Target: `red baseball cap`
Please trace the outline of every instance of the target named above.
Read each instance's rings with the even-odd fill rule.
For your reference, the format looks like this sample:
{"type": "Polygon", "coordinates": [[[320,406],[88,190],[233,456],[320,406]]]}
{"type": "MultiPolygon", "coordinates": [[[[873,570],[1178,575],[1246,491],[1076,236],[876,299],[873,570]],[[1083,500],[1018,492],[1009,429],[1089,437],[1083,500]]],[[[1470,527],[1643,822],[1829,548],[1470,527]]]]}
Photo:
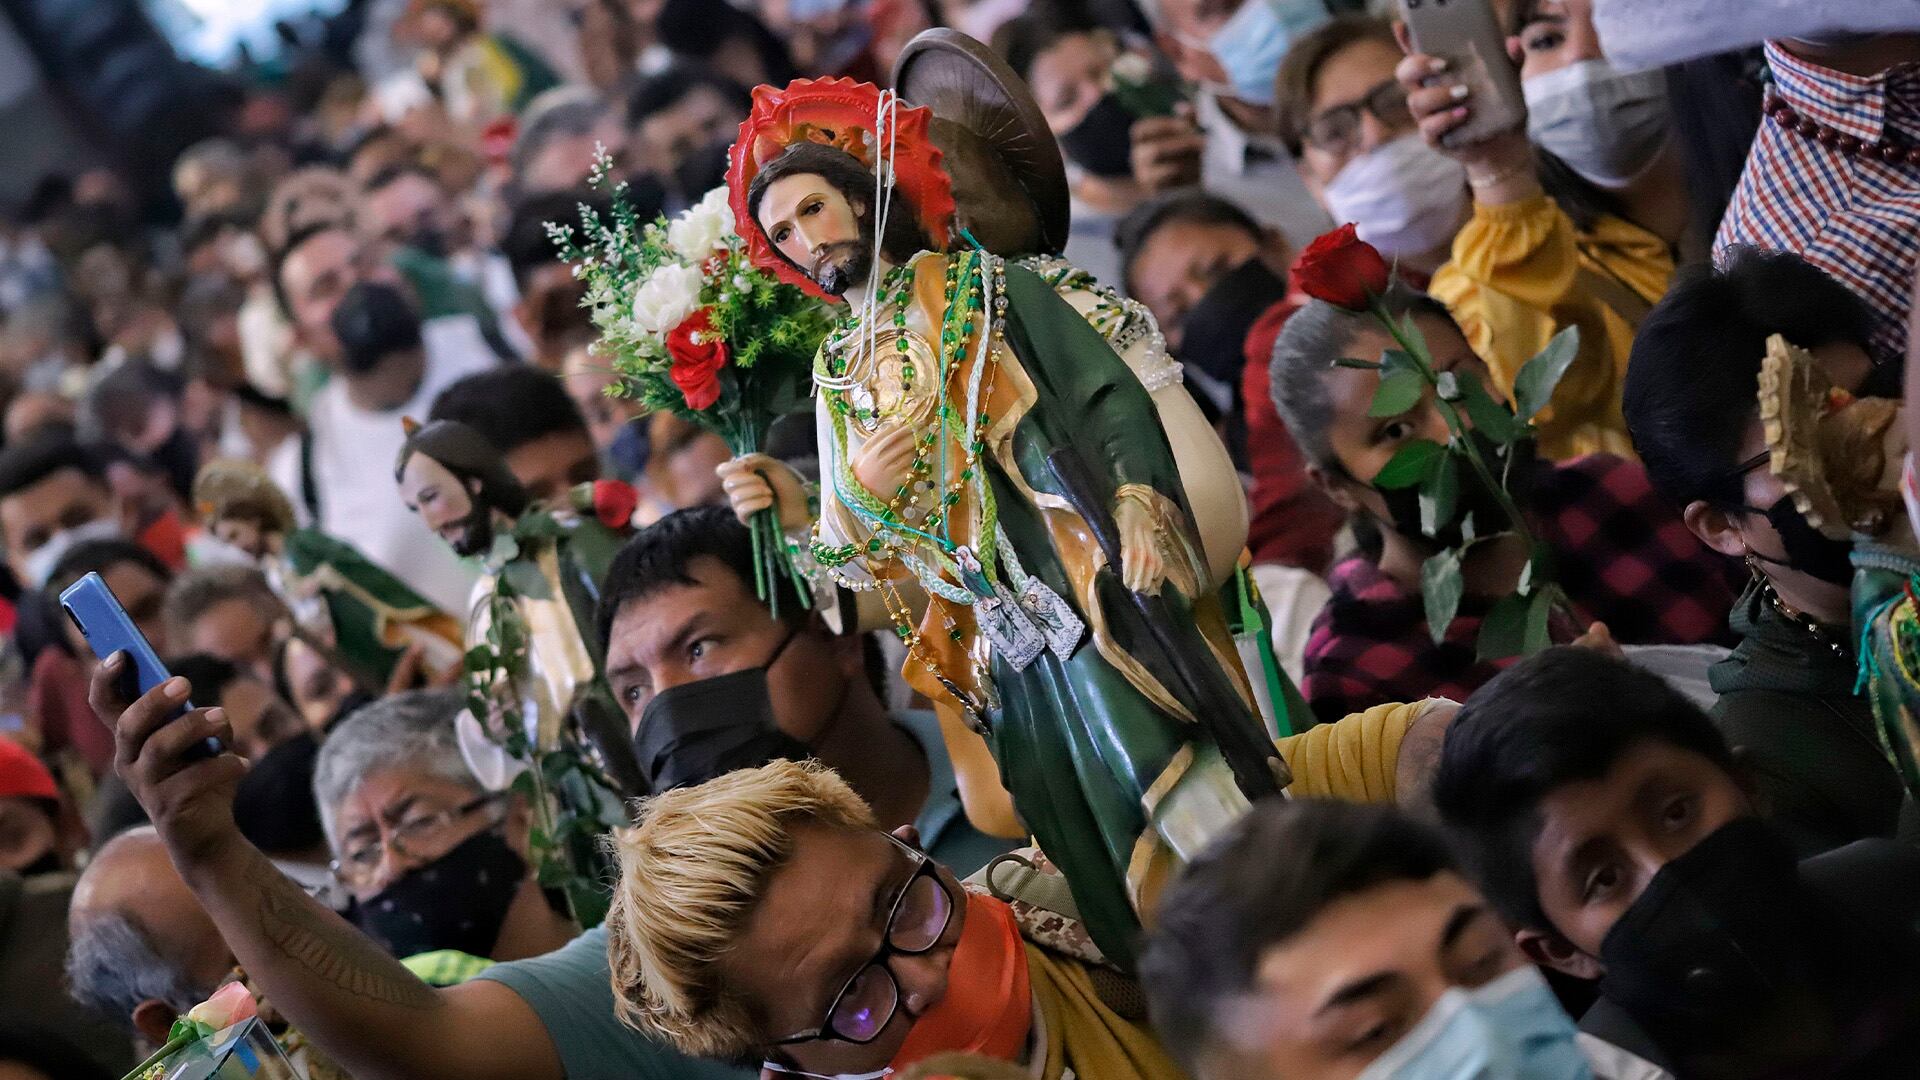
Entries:
{"type": "Polygon", "coordinates": [[[0,797],[30,797],[58,801],[61,795],[52,775],[36,756],[19,744],[5,737],[0,737],[0,797]]]}

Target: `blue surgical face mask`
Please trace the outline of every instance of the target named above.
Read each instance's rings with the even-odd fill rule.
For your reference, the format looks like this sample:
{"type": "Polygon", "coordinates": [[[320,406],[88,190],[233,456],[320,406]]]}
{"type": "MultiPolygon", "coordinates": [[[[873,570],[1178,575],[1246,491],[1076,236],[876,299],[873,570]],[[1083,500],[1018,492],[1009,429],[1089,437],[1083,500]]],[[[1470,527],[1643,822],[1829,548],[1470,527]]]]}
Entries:
{"type": "Polygon", "coordinates": [[[1275,101],[1275,85],[1280,64],[1292,43],[1331,19],[1324,0],[1247,0],[1207,42],[1207,48],[1227,73],[1232,96],[1253,104],[1270,107],[1275,101]]]}
{"type": "Polygon", "coordinates": [[[1441,996],[1419,1023],[1366,1069],[1356,1080],[1592,1080],[1593,1074],[1576,1042],[1576,1029],[1537,970],[1525,966],[1474,989],[1453,988],[1441,996]]]}

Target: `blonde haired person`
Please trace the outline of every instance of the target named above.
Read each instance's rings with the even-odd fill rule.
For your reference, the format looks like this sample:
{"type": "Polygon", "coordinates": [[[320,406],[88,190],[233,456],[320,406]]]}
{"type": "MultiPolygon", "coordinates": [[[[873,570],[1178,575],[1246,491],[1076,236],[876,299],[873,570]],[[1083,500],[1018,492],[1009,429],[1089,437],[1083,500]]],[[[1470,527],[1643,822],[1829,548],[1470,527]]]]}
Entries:
{"type": "Polygon", "coordinates": [[[869,808],[835,773],[815,763],[780,760],[641,802],[635,826],[615,834],[621,874],[608,920],[608,950],[617,1010],[625,1023],[690,1055],[728,1059],[762,1058],[770,1073],[832,1076],[902,1069],[944,1052],[964,1051],[1030,1067],[1032,1076],[1172,1080],[1181,1073],[1138,1017],[1138,986],[1088,955],[1071,956],[1034,944],[1013,906],[962,886],[952,873],[920,852],[912,828],[883,833],[869,808]]]}

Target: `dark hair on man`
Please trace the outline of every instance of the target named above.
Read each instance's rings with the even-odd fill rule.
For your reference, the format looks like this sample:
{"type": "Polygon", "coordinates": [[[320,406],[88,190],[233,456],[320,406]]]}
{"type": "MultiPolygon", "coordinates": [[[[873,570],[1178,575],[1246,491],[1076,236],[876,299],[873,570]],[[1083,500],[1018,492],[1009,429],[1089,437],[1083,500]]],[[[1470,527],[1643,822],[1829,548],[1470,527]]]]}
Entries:
{"type": "MultiPolygon", "coordinates": [[[[834,147],[812,142],[800,142],[788,147],[759,170],[748,188],[748,210],[755,228],[759,227],[759,209],[766,190],[779,179],[796,174],[817,174],[839,191],[858,212],[856,216],[864,226],[873,210],[874,178],[872,171],[849,153],[834,147]]],[[[919,225],[916,210],[904,192],[896,190],[880,252],[896,263],[903,264],[915,254],[930,247],[931,243],[919,225]]]]}
{"type": "Polygon", "coordinates": [[[444,190],[441,180],[435,173],[415,161],[408,160],[388,165],[376,171],[366,182],[363,189],[365,194],[371,196],[402,179],[411,176],[425,179],[439,189],[444,190]]]}
{"type": "Polygon", "coordinates": [[[1120,259],[1123,284],[1132,292],[1132,270],[1134,262],[1153,235],[1166,226],[1180,224],[1227,227],[1242,230],[1257,241],[1265,237],[1265,232],[1259,223],[1241,207],[1231,201],[1195,188],[1170,192],[1147,200],[1126,214],[1116,225],[1114,236],[1120,259]]]}
{"type": "Polygon", "coordinates": [[[1641,324],[1633,342],[1623,395],[1623,410],[1634,446],[1656,487],[1683,506],[1699,499],[1718,509],[1732,510],[1745,506],[1744,481],[1736,475],[1743,439],[1757,412],[1758,379],[1769,335],[1783,334],[1791,344],[1810,349],[1841,342],[1867,347],[1871,334],[1872,312],[1866,301],[1796,254],[1736,247],[1719,267],[1703,266],[1682,272],[1641,324]]]}
{"type": "MultiPolygon", "coordinates": [[[[512,208],[509,223],[500,247],[517,283],[524,288],[530,275],[535,269],[564,261],[548,232],[548,223],[554,223],[580,231],[581,207],[588,208],[605,220],[611,215],[611,201],[605,194],[590,188],[531,193],[516,202],[512,208]]],[[[650,220],[658,211],[657,205],[651,214],[639,206],[641,220],[650,220]]]]}
{"type": "Polygon", "coordinates": [[[714,57],[723,46],[731,42],[744,42],[756,52],[769,84],[776,86],[785,85],[800,74],[785,44],[763,21],[750,11],[730,4],[715,4],[708,0],[666,0],[655,19],[655,31],[661,43],[674,54],[697,61],[706,61],[714,57]]]}
{"type": "MultiPolygon", "coordinates": [[[[1353,312],[1320,300],[1311,300],[1288,318],[1274,345],[1270,369],[1272,398],[1288,431],[1311,463],[1337,476],[1347,476],[1331,446],[1329,434],[1334,409],[1326,378],[1358,334],[1378,328],[1371,314],[1353,312]]],[[[1394,319],[1405,315],[1430,316],[1458,329],[1449,311],[1437,299],[1412,287],[1396,276],[1377,302],[1394,319]]]]}
{"type": "Polygon", "coordinates": [[[204,707],[217,706],[229,685],[241,676],[239,669],[230,662],[206,653],[195,653],[168,659],[167,665],[170,672],[189,681],[195,703],[204,707]]]}
{"type": "Polygon", "coordinates": [[[164,584],[171,581],[172,573],[160,559],[147,549],[131,541],[120,539],[97,539],[74,545],[56,562],[48,581],[47,592],[56,595],[89,573],[101,573],[124,564],[132,564],[148,571],[164,584]]]}
{"type": "Polygon", "coordinates": [[[285,289],[283,278],[286,265],[295,253],[313,239],[326,233],[341,232],[353,238],[353,230],[346,224],[337,220],[322,220],[305,225],[292,232],[278,250],[270,250],[268,282],[281,314],[291,321],[295,318],[292,303],[285,289]]]}
{"type": "Polygon", "coordinates": [[[1038,58],[1068,37],[1100,31],[1099,25],[1077,6],[1034,2],[1026,11],[1003,24],[992,36],[992,45],[1023,80],[1030,80],[1032,68],[1038,58]]]}
{"type": "Polygon", "coordinates": [[[1500,915],[1517,928],[1553,929],[1539,901],[1531,851],[1540,827],[1539,808],[1544,799],[1569,784],[1601,778],[1631,749],[1646,742],[1664,743],[1699,755],[1730,772],[1735,769],[1732,754],[1721,734],[1697,705],[1656,675],[1589,649],[1567,646],[1547,650],[1514,664],[1470,696],[1446,734],[1434,789],[1434,803],[1457,841],[1462,859],[1500,915]]]}
{"type": "Polygon", "coordinates": [[[0,450],[0,499],[38,484],[60,471],[73,469],[100,483],[105,483],[104,462],[94,450],[74,438],[70,432],[63,429],[46,431],[0,450]]]}
{"type": "MultiPolygon", "coordinates": [[[[626,604],[647,598],[667,588],[697,584],[690,572],[691,561],[704,555],[719,560],[750,589],[755,579],[754,548],[750,532],[727,507],[704,506],[682,509],[668,514],[640,531],[622,547],[609,566],[599,599],[598,628],[602,652],[609,644],[614,617],[626,604]]],[[[796,605],[783,605],[782,616],[793,625],[800,625],[810,613],[796,605]]]]}
{"type": "Polygon", "coordinates": [[[457,421],[479,432],[503,455],[548,436],[563,434],[589,435],[588,423],[557,377],[529,365],[510,365],[468,375],[445,388],[432,403],[429,419],[457,421]]]}
{"type": "Polygon", "coordinates": [[[1253,990],[1262,954],[1299,933],[1336,900],[1394,881],[1423,881],[1456,866],[1443,836],[1389,807],[1320,800],[1267,799],[1261,802],[1202,853],[1167,891],[1140,960],[1140,982],[1164,1045],[1190,1073],[1198,1075],[1224,1004],[1253,990]]]}
{"type": "Polygon", "coordinates": [[[1295,41],[1288,50],[1280,66],[1276,81],[1275,113],[1277,134],[1295,157],[1301,153],[1311,120],[1315,85],[1323,68],[1336,55],[1351,46],[1366,41],[1380,42],[1398,53],[1399,47],[1390,22],[1385,19],[1361,14],[1341,14],[1295,41]]]}
{"type": "Polygon", "coordinates": [[[676,106],[697,90],[707,90],[721,98],[744,118],[753,105],[750,90],[740,83],[701,65],[676,62],[656,74],[640,79],[628,93],[625,104],[625,121],[629,129],[658,113],[676,106]]]}

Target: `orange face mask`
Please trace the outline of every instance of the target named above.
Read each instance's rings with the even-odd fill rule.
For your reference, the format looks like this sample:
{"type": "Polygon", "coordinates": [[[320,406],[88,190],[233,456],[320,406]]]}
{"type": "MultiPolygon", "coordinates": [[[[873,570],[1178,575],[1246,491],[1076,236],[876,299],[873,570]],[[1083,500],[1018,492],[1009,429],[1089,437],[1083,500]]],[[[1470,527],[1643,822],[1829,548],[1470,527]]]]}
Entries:
{"type": "Polygon", "coordinates": [[[1014,914],[1007,904],[989,897],[968,892],[964,929],[954,951],[946,992],[938,1003],[919,1017],[889,1067],[896,1072],[937,1054],[956,1052],[977,1054],[1003,1061],[1016,1062],[1025,1047],[1033,1018],[1026,950],[1014,914]]]}

